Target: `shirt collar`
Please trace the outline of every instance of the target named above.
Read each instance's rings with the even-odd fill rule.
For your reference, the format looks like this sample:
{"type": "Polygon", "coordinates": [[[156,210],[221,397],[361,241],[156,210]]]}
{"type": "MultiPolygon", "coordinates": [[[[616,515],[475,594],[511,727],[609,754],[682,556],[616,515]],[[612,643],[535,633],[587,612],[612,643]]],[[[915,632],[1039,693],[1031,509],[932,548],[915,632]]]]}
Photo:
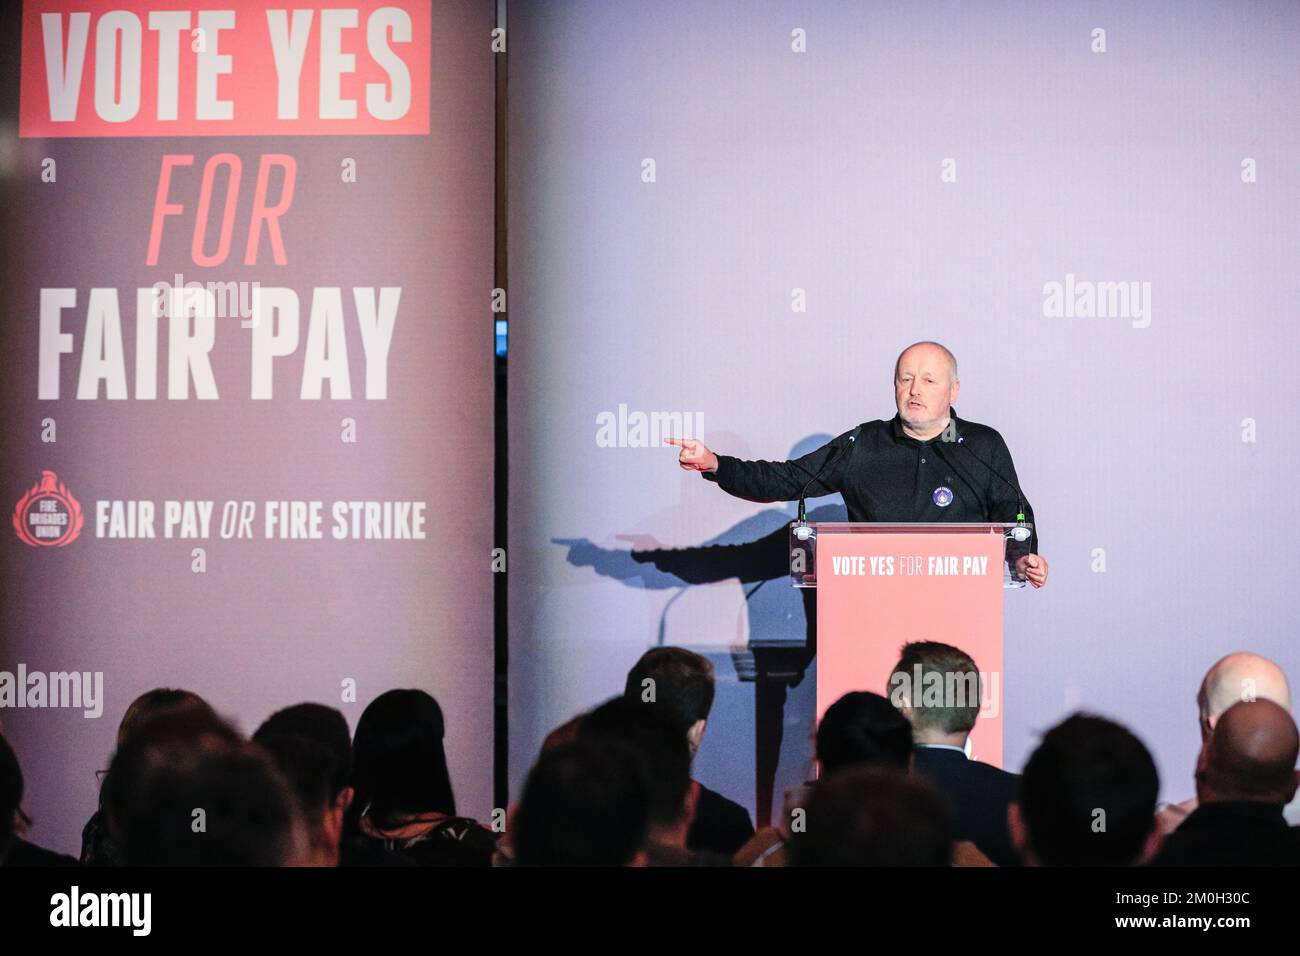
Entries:
{"type": "MultiPolygon", "coordinates": [[[[891,428],[893,436],[897,439],[918,444],[923,444],[919,440],[907,435],[903,430],[901,416],[897,411],[891,422],[891,428]]],[[[955,406],[950,406],[950,418],[953,424],[959,424],[960,420],[956,411],[955,406]]],[[[938,441],[942,434],[942,433],[929,441],[938,441]]]]}
{"type": "Polygon", "coordinates": [[[1195,811],[1187,817],[1188,822],[1194,818],[1200,821],[1210,818],[1242,818],[1273,822],[1283,827],[1287,825],[1283,815],[1283,807],[1279,805],[1250,801],[1216,801],[1208,803],[1200,803],[1195,811]]]}
{"type": "Polygon", "coordinates": [[[916,746],[919,748],[954,751],[961,754],[965,757],[966,753],[964,748],[948,745],[926,744],[917,744],[916,746]]]}

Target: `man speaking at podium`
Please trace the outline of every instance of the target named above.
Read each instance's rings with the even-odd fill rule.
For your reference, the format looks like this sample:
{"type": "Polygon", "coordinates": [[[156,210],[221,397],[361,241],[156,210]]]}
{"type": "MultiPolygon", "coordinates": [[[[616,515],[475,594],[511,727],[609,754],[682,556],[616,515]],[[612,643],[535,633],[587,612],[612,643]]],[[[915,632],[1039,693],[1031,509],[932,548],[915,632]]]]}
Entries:
{"type": "MultiPolygon", "coordinates": [[[[841,492],[852,522],[1033,522],[1032,510],[1019,486],[1011,456],[1000,434],[990,427],[959,419],[953,406],[960,388],[956,360],[948,349],[937,342],[915,342],[899,355],[895,369],[896,417],[861,424],[800,459],[782,462],[746,461],[712,452],[698,440],[670,438],[665,443],[680,446],[679,463],[683,469],[698,471],[732,495],[759,502],[789,501],[841,492]]],[[[1023,541],[1007,538],[1007,559],[1015,577],[1039,588],[1047,582],[1048,564],[1037,552],[1036,529],[1023,541]]]]}

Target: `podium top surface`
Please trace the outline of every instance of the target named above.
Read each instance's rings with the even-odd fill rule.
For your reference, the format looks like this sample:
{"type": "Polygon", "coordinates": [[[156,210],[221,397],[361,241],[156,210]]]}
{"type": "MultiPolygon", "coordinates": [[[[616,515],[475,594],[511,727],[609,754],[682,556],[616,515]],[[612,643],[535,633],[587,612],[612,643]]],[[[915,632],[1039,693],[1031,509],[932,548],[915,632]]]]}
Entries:
{"type": "MultiPolygon", "coordinates": [[[[946,533],[950,534],[975,533],[1000,533],[1021,526],[1019,522],[937,522],[933,523],[903,522],[809,522],[808,526],[820,533],[844,534],[897,533],[946,533]]],[[[1022,526],[1032,528],[1032,523],[1025,522],[1022,526]]],[[[797,526],[798,522],[792,522],[791,527],[797,526]]]]}

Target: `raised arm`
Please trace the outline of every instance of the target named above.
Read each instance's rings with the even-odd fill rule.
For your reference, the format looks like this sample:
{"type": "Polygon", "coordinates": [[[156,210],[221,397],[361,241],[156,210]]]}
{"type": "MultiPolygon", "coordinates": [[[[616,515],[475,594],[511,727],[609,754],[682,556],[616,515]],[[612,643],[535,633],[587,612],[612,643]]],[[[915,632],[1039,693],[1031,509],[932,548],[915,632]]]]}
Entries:
{"type": "Polygon", "coordinates": [[[847,432],[801,458],[785,461],[748,461],[714,453],[697,440],[672,438],[666,439],[666,444],[680,447],[679,464],[686,470],[700,471],[707,480],[713,481],[730,494],[756,502],[790,501],[798,499],[807,485],[806,496],[810,498],[831,494],[842,490],[845,468],[852,446],[851,440],[852,432],[847,432]]]}

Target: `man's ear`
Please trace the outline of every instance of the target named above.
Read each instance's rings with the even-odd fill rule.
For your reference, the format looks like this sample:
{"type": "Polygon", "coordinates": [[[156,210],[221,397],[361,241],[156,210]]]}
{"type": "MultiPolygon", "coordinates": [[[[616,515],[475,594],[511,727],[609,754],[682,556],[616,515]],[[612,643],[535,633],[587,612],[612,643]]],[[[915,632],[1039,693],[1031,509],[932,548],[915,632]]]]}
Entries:
{"type": "Polygon", "coordinates": [[[688,739],[692,758],[698,753],[707,724],[707,719],[699,719],[688,730],[688,739]]]}
{"type": "Polygon", "coordinates": [[[949,401],[950,405],[956,403],[960,387],[960,381],[954,381],[950,388],[950,397],[949,401]]]}
{"type": "Polygon", "coordinates": [[[1010,839],[1022,861],[1027,865],[1031,864],[1032,852],[1029,844],[1027,828],[1024,823],[1020,807],[1017,802],[1008,803],[1007,814],[1007,822],[1010,839]]]}
{"type": "Polygon", "coordinates": [[[1287,804],[1291,803],[1294,798],[1297,791],[1300,787],[1300,770],[1293,770],[1292,777],[1286,796],[1287,798],[1285,802],[1287,804]]]}
{"type": "Polygon", "coordinates": [[[340,791],[335,801],[337,806],[345,813],[350,807],[355,797],[355,789],[350,786],[346,786],[340,791]]]}
{"type": "Polygon", "coordinates": [[[327,806],[323,814],[323,827],[330,851],[336,853],[341,845],[346,807],[337,798],[332,805],[327,806]]]}

